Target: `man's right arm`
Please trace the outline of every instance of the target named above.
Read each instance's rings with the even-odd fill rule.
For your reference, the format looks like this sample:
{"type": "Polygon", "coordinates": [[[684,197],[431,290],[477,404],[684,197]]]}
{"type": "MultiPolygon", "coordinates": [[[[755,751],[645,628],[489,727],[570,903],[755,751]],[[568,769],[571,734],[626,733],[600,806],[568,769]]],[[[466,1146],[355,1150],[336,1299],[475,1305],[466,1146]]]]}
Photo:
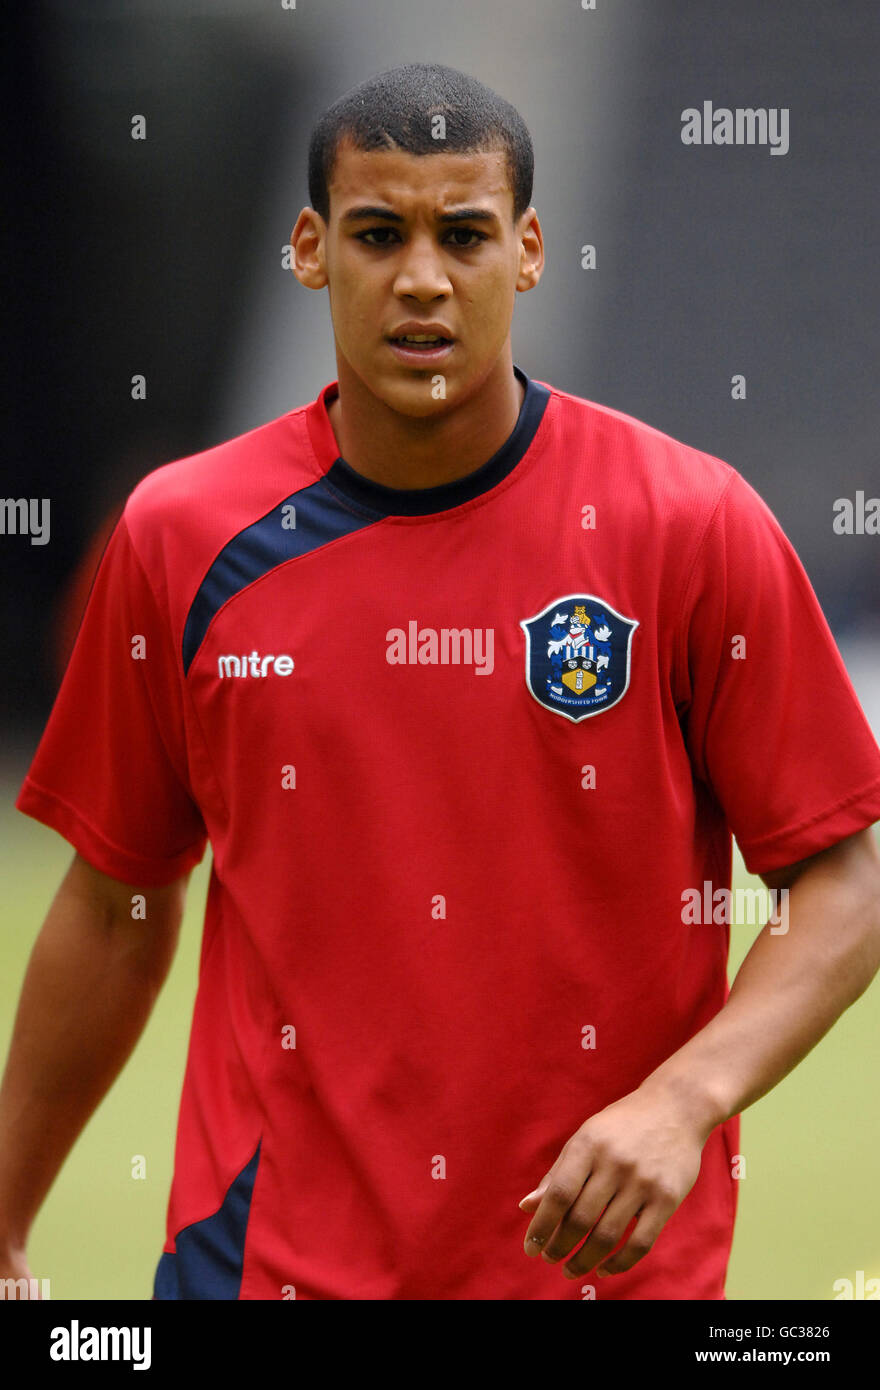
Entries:
{"type": "Polygon", "coordinates": [[[76,854],[51,906],[33,948],[24,979],[0,1095],[0,1279],[27,1274],[25,1250],[32,1222],[71,1148],[136,1046],[175,954],[189,873],[163,888],[139,888],[106,876],[76,854]],[[134,894],[145,897],[145,915],[132,916],[134,894]]]}

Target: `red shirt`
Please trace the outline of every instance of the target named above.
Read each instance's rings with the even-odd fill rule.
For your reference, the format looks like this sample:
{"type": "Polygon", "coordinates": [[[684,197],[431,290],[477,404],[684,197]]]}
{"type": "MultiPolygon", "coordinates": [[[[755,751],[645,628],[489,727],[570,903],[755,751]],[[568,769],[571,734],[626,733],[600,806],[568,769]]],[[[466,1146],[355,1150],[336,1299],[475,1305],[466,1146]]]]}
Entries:
{"type": "Polygon", "coordinates": [[[880,755],[803,568],[764,502],[731,467],[622,414],[527,378],[516,429],[491,461],[463,480],[427,490],[391,490],[360,476],[339,459],[326,407],[336,389],[246,435],[150,473],[133,492],[106,550],[62,688],[17,805],[61,832],[98,869],[135,886],[164,885],[199,862],[210,839],[214,858],[163,1255],[154,1285],[157,1298],[449,1299],[722,1298],[736,1205],[737,1116],[710,1134],[698,1180],[645,1257],[622,1276],[571,1280],[521,1249],[529,1219],[517,1208],[589,1115],[628,1093],[711,1019],[725,1001],[729,927],[684,912],[685,894],[729,886],[732,830],[751,872],[762,873],[814,853],[880,819],[880,755]]]}

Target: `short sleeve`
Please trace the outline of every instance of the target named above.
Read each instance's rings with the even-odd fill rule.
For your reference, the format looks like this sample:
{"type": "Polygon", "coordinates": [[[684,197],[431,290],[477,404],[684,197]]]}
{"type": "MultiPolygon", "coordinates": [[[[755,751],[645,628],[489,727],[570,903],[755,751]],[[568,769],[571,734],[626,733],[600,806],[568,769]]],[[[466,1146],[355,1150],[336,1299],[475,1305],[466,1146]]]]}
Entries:
{"type": "Polygon", "coordinates": [[[880,819],[880,749],[860,705],[815,594],[799,558],[767,505],[740,475],[733,472],[703,537],[685,593],[678,666],[684,673],[685,696],[679,713],[695,775],[710,786],[738,843],[749,872],[762,874],[815,854],[880,819]]]}
{"type": "Polygon", "coordinates": [[[133,546],[124,513],[104,551],[67,669],[44,732],[16,802],[17,808],[58,831],[99,871],[133,885],[162,886],[187,872],[203,857],[208,837],[189,784],[182,692],[168,627],[133,546]]]}

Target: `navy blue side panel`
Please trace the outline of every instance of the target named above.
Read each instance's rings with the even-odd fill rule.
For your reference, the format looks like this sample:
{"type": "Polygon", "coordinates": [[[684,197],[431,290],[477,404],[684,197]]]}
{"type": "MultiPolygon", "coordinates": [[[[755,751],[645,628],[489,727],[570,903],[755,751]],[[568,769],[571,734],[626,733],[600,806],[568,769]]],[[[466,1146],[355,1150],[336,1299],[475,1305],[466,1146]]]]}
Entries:
{"type": "Polygon", "coordinates": [[[231,1185],[219,1210],[211,1216],[184,1228],[176,1237],[176,1253],[163,1252],[156,1270],[153,1298],[157,1300],[238,1300],[243,1268],[244,1246],[253,1189],[259,1161],[260,1147],[259,1143],[253,1157],[231,1185]]]}
{"type": "Polygon", "coordinates": [[[188,672],[214,616],[228,599],[285,561],[306,554],[331,541],[371,524],[380,518],[377,514],[351,510],[340,504],[339,493],[322,479],[290,496],[270,512],[238,533],[220,552],[206,574],[192,603],[185,625],[182,650],[184,673],[188,672]],[[293,513],[283,511],[285,507],[294,509],[293,513]]]}

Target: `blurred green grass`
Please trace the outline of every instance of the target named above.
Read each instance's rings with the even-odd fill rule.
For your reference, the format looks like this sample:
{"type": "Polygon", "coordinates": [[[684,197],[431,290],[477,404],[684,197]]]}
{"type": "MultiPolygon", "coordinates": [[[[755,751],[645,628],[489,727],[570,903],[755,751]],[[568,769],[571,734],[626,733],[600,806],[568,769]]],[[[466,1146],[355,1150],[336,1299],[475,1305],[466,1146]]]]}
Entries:
{"type": "MultiPolygon", "coordinates": [[[[728,1299],[833,1299],[835,1279],[880,1278],[880,1191],[876,1179],[880,1137],[880,1095],[876,1080],[880,1058],[880,982],[875,982],[792,1074],[743,1114],[741,1146],[746,1162],[727,1288],[728,1299]]],[[[172,1172],[175,1129],[196,985],[202,920],[211,861],[209,855],[193,874],[177,955],[150,1021],[129,1062],[74,1147],[36,1221],[28,1248],[33,1275],[50,1279],[52,1299],[148,1299],[163,1243],[166,1206],[172,1172]],[[131,1178],[134,1155],[145,1157],[146,1178],[131,1178]]],[[[73,851],[59,836],[13,809],[20,778],[0,782],[0,874],[3,930],[0,936],[0,1054],[5,1061],[18,995],[31,947],[73,851]]],[[[731,927],[731,980],[757,932],[756,926],[731,927]]],[[[761,886],[747,875],[737,855],[734,885],[761,886]]]]}

